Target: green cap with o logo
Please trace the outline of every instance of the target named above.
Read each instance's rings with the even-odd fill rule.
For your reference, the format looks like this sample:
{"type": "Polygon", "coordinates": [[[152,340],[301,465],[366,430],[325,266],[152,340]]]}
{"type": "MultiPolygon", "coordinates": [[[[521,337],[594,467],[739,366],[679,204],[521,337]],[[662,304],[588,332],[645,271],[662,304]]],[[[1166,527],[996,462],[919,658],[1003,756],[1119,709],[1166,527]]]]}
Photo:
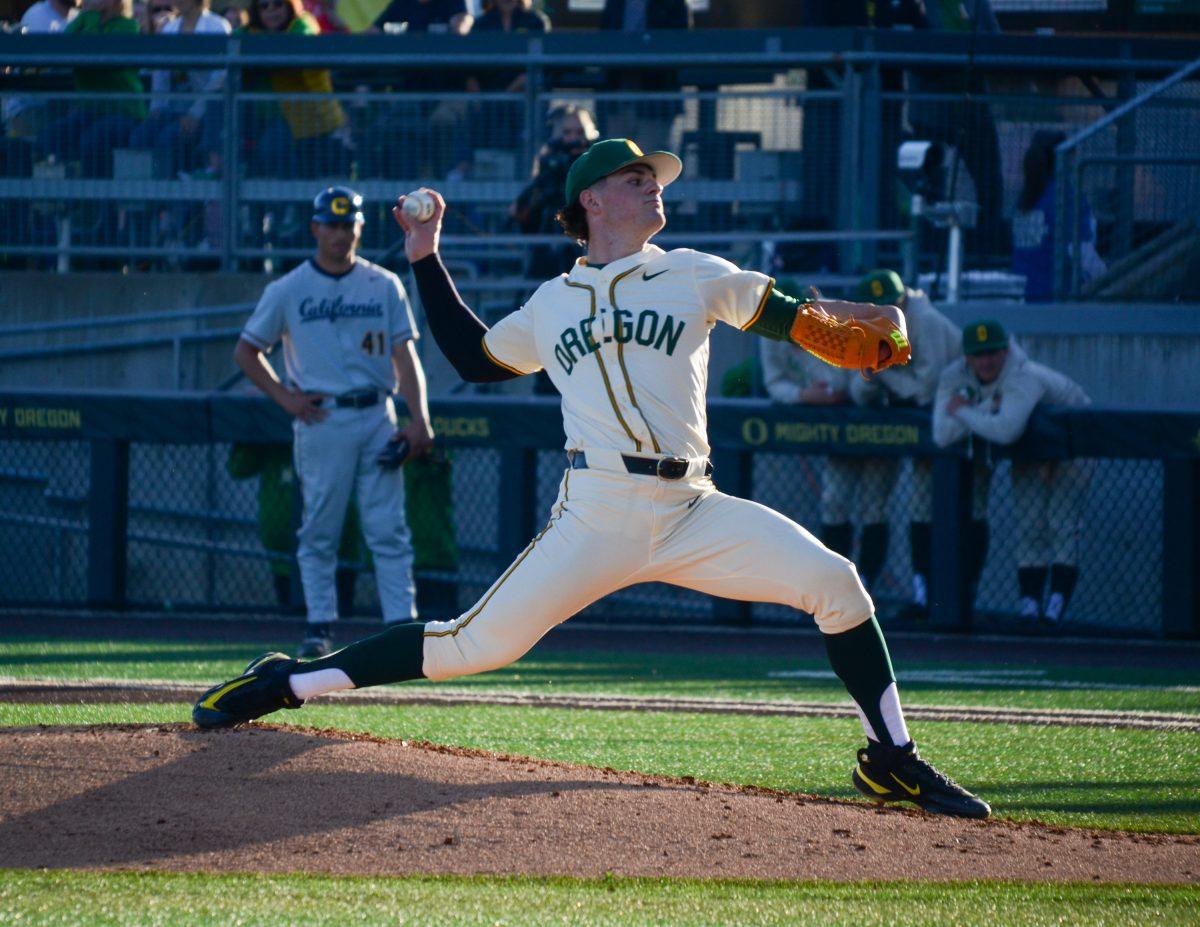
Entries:
{"type": "Polygon", "coordinates": [[[994,320],[981,320],[970,323],[964,327],[962,341],[964,354],[969,356],[975,354],[1003,349],[1009,347],[1009,337],[999,322],[994,320]]]}
{"type": "Polygon", "coordinates": [[[871,271],[862,278],[857,285],[855,298],[861,302],[867,302],[879,305],[892,305],[905,296],[905,288],[901,278],[895,271],[887,269],[877,269],[871,271]]]}
{"type": "Polygon", "coordinates": [[[664,151],[656,151],[646,155],[632,140],[620,138],[602,140],[595,143],[571,165],[565,183],[566,205],[574,204],[582,191],[606,176],[631,165],[640,163],[649,165],[654,171],[658,184],[664,187],[677,179],[682,170],[682,163],[675,154],[664,151]]]}

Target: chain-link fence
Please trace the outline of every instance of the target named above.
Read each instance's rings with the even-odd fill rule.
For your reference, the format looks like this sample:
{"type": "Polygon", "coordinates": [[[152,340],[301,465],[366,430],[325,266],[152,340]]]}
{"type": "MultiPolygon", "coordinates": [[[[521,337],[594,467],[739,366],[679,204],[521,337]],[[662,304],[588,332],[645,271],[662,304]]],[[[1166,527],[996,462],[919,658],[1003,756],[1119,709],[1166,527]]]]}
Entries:
{"type": "Polygon", "coordinates": [[[45,603],[82,603],[87,592],[87,552],[89,523],[85,506],[90,492],[89,443],[81,441],[59,442],[0,440],[0,591],[6,600],[45,603]]]}
{"type": "MultiPolygon", "coordinates": [[[[974,628],[1023,633],[1056,616],[1063,630],[1155,636],[1161,626],[1164,495],[1162,464],[1153,460],[1064,460],[1040,462],[980,459],[975,462],[971,525],[964,565],[974,594],[974,628]]],[[[288,444],[135,444],[130,445],[126,598],[132,606],[156,609],[300,612],[304,604],[293,559],[300,498],[288,444]]],[[[927,625],[933,538],[933,489],[930,458],[821,456],[764,452],[753,455],[752,497],[797,521],[857,564],[883,621],[919,628],[927,625]]],[[[0,453],[0,602],[83,604],[89,593],[89,443],[4,440],[0,453]]],[[[469,607],[501,573],[516,552],[505,548],[503,496],[516,490],[504,484],[499,450],[457,447],[441,462],[406,468],[407,504],[424,615],[439,618],[469,607]]],[[[616,592],[585,611],[589,619],[689,623],[741,621],[783,626],[808,620],[789,608],[760,604],[745,609],[667,585],[647,584],[616,592]]],[[[379,614],[370,556],[352,504],[339,549],[339,598],[343,614],[379,614]]],[[[536,455],[530,525],[539,531],[559,489],[565,467],[562,451],[547,448],[536,455]]]]}

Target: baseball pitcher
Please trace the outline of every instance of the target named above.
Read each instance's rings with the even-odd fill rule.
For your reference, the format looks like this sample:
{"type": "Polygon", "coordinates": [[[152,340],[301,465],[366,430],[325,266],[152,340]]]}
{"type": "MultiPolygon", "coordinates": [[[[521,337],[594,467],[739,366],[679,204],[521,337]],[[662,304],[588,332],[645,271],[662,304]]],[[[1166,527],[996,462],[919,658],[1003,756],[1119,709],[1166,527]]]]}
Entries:
{"type": "Polygon", "coordinates": [[[815,616],[832,664],[858,708],[868,741],[851,775],[858,790],[878,802],[911,801],[932,812],[984,818],[990,807],[921,759],[905,724],[889,656],[872,604],[852,563],[827,548],[803,527],[757,503],[720,493],[711,479],[705,403],[710,331],[719,323],[778,340],[792,340],[837,366],[876,370],[909,359],[903,315],[893,307],[797,300],[774,290],[772,278],[687,248],[666,252],[649,242],[665,225],[662,192],[682,171],[680,159],[667,152],[644,153],[629,139],[611,139],[595,143],[569,170],[560,221],[568,234],[586,244],[587,254],[571,270],[544,283],[522,308],[488,329],[462,301],[437,252],[444,202],[434,191],[420,191],[436,205],[428,222],[413,218],[402,199],[393,214],[406,233],[406,248],[437,344],[465,380],[493,383],[546,370],[561,394],[567,455],[560,490],[546,526],[472,607],[452,620],[403,624],[309,663],[270,653],[253,661],[242,676],[212,688],[196,704],[192,718],[203,728],[236,724],[332,691],[419,678],[445,680],[501,667],[521,657],[550,629],[608,593],[639,582],[660,581],[726,598],[786,604],[815,616]]]}

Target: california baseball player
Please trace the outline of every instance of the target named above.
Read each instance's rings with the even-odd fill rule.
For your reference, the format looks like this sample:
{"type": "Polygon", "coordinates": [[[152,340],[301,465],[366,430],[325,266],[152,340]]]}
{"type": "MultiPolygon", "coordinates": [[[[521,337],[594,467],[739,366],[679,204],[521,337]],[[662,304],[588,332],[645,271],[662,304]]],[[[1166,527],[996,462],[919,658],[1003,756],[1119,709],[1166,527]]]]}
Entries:
{"type": "MultiPolygon", "coordinates": [[[[958,326],[937,310],[924,292],[906,286],[895,270],[877,269],[863,276],[856,290],[856,300],[894,304],[905,313],[913,359],[907,365],[890,367],[869,380],[862,377],[852,378],[849,390],[852,399],[857,405],[870,406],[884,404],[891,408],[913,407],[928,408],[932,405],[940,372],[954,359],[961,356],[961,334],[958,326]]],[[[912,612],[922,618],[928,610],[928,579],[932,564],[932,459],[913,458],[913,493],[909,534],[912,569],[912,612]]],[[[888,469],[877,470],[869,484],[872,504],[864,515],[863,548],[873,531],[882,533],[870,520],[885,517],[888,488],[895,483],[897,458],[878,460],[888,469]]]]}
{"type": "MultiPolygon", "coordinates": [[[[940,447],[976,436],[996,444],[1011,444],[1021,437],[1035,408],[1040,404],[1075,407],[1091,403],[1083,389],[1068,377],[1031,360],[995,320],[983,320],[967,324],[962,333],[963,358],[952,362],[939,377],[933,417],[933,438],[940,447]]],[[[1089,463],[1077,460],[1040,462],[1016,460],[1011,471],[1018,532],[1018,563],[1019,613],[1026,622],[1058,626],[1073,592],[1078,574],[1079,515],[1090,476],[1089,463]]],[[[986,527],[987,499],[992,470],[986,455],[975,455],[973,517],[986,527]]],[[[977,584],[980,562],[972,579],[977,584]]]]}
{"type": "Polygon", "coordinates": [[[376,458],[396,433],[396,414],[390,395],[394,385],[404,399],[412,421],[402,432],[414,454],[425,453],[432,440],[423,370],[414,348],[415,326],[404,287],[393,273],[355,256],[363,224],[362,197],[346,187],[329,187],[315,197],[311,230],[317,245],[315,256],[266,288],[235,349],[235,361],[253,383],[294,417],[294,458],[304,503],[296,553],[307,607],[307,630],[301,654],[319,657],[329,653],[333,622],[338,618],[335,578],[338,545],[352,492],[357,491],[363,533],[373,557],[384,622],[410,622],[416,617],[411,544],[404,516],[404,485],[401,471],[379,467],[376,458]],[[282,339],[289,386],[281,384],[263,355],[282,339]]]}
{"type": "Polygon", "coordinates": [[[570,169],[561,221],[568,234],[586,244],[587,256],[537,290],[524,306],[489,329],[462,302],[437,252],[444,201],[432,190],[433,217],[423,224],[406,214],[403,196],[394,213],[406,236],[406,249],[437,344],[464,379],[492,383],[546,370],[562,395],[567,465],[547,525],[472,607],[452,620],[403,624],[310,663],[271,653],[254,660],[242,676],[212,688],[196,704],[192,717],[201,728],[232,725],[331,691],[420,678],[445,680],[498,668],[518,659],[550,629],[609,592],[640,582],[659,581],[728,598],[786,604],[812,614],[824,636],[831,665],[857,705],[868,741],[851,776],[857,789],[878,802],[911,801],[934,812],[983,818],[989,806],[939,773],[918,754],[906,727],[886,645],[853,563],[826,548],[801,526],[762,505],[719,492],[711,480],[705,402],[710,331],[720,322],[770,338],[796,340],[835,364],[876,369],[909,357],[902,315],[895,308],[833,302],[806,304],[774,290],[772,278],[687,248],[666,252],[648,242],[665,225],[661,191],[681,174],[681,161],[669,152],[644,153],[629,139],[597,141],[570,169]]]}

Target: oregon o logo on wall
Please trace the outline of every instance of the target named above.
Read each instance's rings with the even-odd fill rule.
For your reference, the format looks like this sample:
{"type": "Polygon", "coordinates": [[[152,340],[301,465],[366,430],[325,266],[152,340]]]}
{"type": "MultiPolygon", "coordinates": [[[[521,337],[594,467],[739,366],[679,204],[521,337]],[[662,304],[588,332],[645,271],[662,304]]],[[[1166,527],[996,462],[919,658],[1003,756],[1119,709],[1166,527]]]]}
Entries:
{"type": "Polygon", "coordinates": [[[769,437],[769,428],[766,422],[760,418],[751,418],[743,421],[742,428],[742,438],[748,445],[757,446],[766,443],[769,437]]]}

